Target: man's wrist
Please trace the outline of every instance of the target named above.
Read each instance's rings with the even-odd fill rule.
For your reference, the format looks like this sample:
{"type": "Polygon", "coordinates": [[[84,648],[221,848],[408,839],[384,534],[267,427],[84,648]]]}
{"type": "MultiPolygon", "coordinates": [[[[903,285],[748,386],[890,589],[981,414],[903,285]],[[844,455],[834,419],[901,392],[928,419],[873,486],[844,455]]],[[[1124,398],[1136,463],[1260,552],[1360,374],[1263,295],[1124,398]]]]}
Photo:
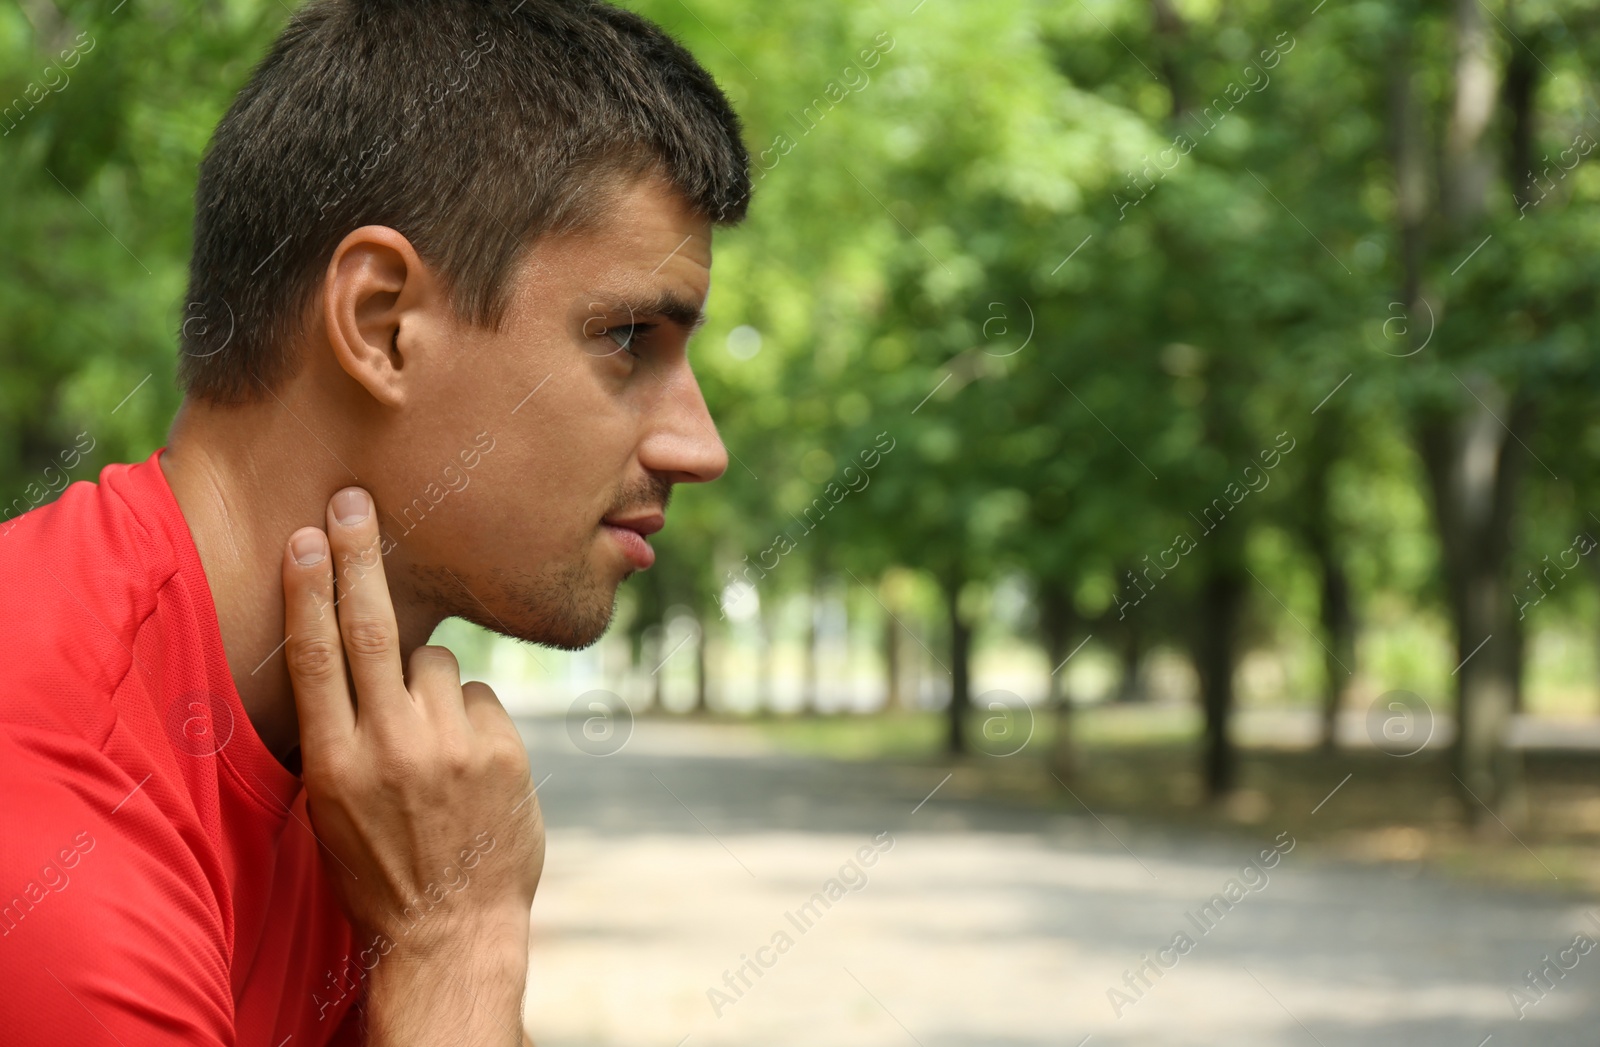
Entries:
{"type": "Polygon", "coordinates": [[[454,914],[404,935],[371,973],[367,1009],[370,1045],[404,1044],[413,1047],[436,1042],[522,1044],[521,1013],[528,968],[529,924],[527,910],[454,914]]]}
{"type": "Polygon", "coordinates": [[[386,957],[403,955],[411,958],[436,959],[442,954],[455,953],[459,942],[475,942],[512,949],[527,946],[531,901],[512,900],[497,902],[489,906],[470,904],[478,900],[468,895],[457,898],[452,891],[436,899],[415,900],[399,912],[386,909],[374,919],[353,921],[357,940],[373,943],[374,951],[386,957]]]}
{"type": "Polygon", "coordinates": [[[518,958],[526,964],[529,940],[529,906],[503,906],[496,909],[475,909],[467,911],[444,911],[431,916],[427,921],[403,931],[395,940],[397,954],[407,954],[417,962],[460,962],[467,956],[489,958],[518,958]]]}

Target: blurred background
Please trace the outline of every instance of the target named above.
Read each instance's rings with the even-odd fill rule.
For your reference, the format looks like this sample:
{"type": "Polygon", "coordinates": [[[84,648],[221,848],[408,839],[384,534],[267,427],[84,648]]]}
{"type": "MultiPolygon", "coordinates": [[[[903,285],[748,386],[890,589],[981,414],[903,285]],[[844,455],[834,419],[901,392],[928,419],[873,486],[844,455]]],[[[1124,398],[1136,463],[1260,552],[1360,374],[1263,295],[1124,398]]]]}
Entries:
{"type": "MultiPolygon", "coordinates": [[[[541,1044],[811,1044],[1593,1044],[1600,1007],[1600,661],[1599,358],[1599,5],[1582,0],[918,2],[652,0],[629,5],[668,27],[716,74],[745,120],[756,190],[747,224],[718,234],[709,324],[694,344],[695,368],[731,459],[722,480],[677,491],[656,566],[625,583],[611,633],[582,653],[530,648],[451,620],[437,635],[522,718],[550,827],[550,857],[537,906],[527,1025],[541,1044]]],[[[211,130],[294,5],[276,0],[6,0],[0,15],[0,473],[9,517],[160,446],[179,399],[173,380],[197,163],[211,130]]]]}

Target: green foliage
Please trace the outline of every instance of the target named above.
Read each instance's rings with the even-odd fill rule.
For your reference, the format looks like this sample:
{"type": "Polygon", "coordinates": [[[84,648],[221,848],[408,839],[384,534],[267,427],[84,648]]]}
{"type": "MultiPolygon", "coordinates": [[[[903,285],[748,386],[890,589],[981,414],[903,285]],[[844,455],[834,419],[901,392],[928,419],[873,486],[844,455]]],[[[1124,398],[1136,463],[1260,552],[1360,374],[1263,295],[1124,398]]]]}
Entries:
{"type": "MultiPolygon", "coordinates": [[[[1433,607],[1440,597],[1425,482],[1410,443],[1414,413],[1462,400],[1457,371],[1481,368],[1530,393],[1539,405],[1530,454],[1519,557],[1531,564],[1589,526],[1600,430],[1592,409],[1600,377],[1592,347],[1600,260],[1600,166],[1590,157],[1520,218],[1501,162],[1484,241],[1437,235],[1423,266],[1440,316],[1396,316],[1401,280],[1387,64],[1397,38],[1411,36],[1424,108],[1449,106],[1453,53],[1447,8],[1416,4],[1176,3],[1177,27],[1163,28],[1134,0],[1006,4],[820,3],[753,6],[728,0],[643,0],[636,8],[670,27],[717,75],[745,119],[758,180],[749,222],[719,236],[709,324],[692,353],[732,462],[720,483],[679,492],[640,623],[677,601],[713,610],[730,571],[785,532],[804,537],[761,584],[763,596],[810,588],[814,572],[850,573],[869,586],[896,564],[942,579],[987,579],[1018,570],[1113,629],[1131,570],[1187,533],[1211,555],[1238,557],[1305,616],[1316,604],[1307,529],[1328,525],[1364,606],[1433,607]],[[895,447],[813,532],[794,519],[882,435],[895,447]],[[1261,489],[1237,500],[1225,494],[1283,433],[1295,443],[1261,489]],[[1432,330],[1427,349],[1413,355],[1401,334],[1406,324],[1432,330]],[[1201,517],[1221,497],[1237,506],[1212,530],[1201,517]],[[1327,507],[1309,512],[1310,486],[1327,476],[1327,507]]],[[[64,86],[0,142],[0,359],[0,484],[18,492],[81,430],[97,436],[97,463],[149,454],[177,404],[172,381],[196,165],[212,127],[287,13],[279,2],[231,0],[206,5],[62,3],[60,25],[31,23],[48,4],[0,9],[0,97],[16,98],[78,31],[97,39],[64,86]]],[[[1500,68],[1525,44],[1540,60],[1534,156],[1556,156],[1600,125],[1588,79],[1596,18],[1592,4],[1556,0],[1492,9],[1523,41],[1491,24],[1500,68]]],[[[1135,613],[1157,635],[1181,639],[1201,571],[1185,557],[1135,613]]],[[[1252,591],[1259,642],[1309,644],[1278,602],[1252,591]]],[[[1576,578],[1554,614],[1592,613],[1576,578]]],[[[1490,138],[1505,140],[1502,105],[1490,138]]]]}

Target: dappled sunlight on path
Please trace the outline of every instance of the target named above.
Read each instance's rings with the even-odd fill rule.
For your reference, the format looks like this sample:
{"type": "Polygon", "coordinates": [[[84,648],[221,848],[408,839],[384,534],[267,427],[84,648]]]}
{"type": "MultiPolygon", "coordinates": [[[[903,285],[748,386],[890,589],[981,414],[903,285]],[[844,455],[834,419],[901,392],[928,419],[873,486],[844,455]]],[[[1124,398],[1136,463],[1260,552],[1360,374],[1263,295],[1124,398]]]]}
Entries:
{"type": "Polygon", "coordinates": [[[1228,836],[1183,836],[1157,827],[959,799],[940,789],[940,767],[802,760],[768,751],[753,731],[644,720],[623,750],[603,759],[576,752],[560,720],[524,720],[549,832],[548,860],[536,904],[527,1020],[541,1047],[592,1045],[1067,1045],[1298,1047],[1382,1044],[1434,1047],[1593,1045],[1600,1007],[1600,951],[1581,961],[1518,1021],[1509,991],[1583,929],[1600,936],[1580,904],[1528,894],[1451,885],[1420,874],[1328,863],[1294,842],[1296,827],[1287,820],[1228,836]],[[1282,850],[1264,872],[1260,850],[1282,850]],[[1231,909],[1216,907],[1236,879],[1231,909]]]}

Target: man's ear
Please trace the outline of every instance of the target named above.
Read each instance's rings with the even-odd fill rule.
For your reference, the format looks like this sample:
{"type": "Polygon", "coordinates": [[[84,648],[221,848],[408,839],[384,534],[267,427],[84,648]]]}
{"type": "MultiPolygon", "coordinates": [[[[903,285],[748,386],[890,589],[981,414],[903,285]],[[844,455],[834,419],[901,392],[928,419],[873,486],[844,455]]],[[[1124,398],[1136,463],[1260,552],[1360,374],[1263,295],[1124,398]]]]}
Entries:
{"type": "Polygon", "coordinates": [[[383,406],[402,407],[418,377],[414,362],[431,332],[427,312],[439,304],[438,283],[405,236],[390,227],[366,225],[349,233],[334,250],[324,280],[323,301],[327,341],[340,367],[383,406]]]}

